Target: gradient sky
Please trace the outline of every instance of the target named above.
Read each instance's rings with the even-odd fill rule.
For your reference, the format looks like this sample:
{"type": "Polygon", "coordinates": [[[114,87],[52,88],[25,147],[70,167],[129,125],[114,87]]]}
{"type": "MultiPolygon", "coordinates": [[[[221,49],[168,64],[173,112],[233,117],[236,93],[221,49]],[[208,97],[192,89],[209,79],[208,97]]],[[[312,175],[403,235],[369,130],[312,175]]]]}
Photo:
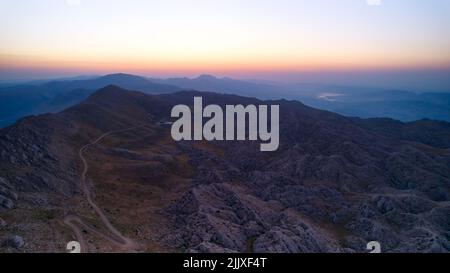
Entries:
{"type": "Polygon", "coordinates": [[[156,0],[0,0],[0,80],[19,78],[38,78],[84,74],[98,74],[114,72],[127,72],[153,76],[195,75],[205,73],[242,78],[262,78],[270,80],[301,81],[331,81],[364,85],[376,84],[384,80],[396,87],[413,88],[424,87],[450,91],[450,44],[450,0],[382,0],[379,5],[367,4],[377,0],[216,0],[156,0]]]}

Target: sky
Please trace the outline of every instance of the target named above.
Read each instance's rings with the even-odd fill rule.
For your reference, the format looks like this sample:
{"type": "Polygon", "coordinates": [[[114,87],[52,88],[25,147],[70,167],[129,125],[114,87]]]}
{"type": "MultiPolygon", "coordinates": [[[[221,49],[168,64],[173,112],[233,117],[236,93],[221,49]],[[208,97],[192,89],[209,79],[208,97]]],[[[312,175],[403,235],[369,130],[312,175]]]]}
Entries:
{"type": "Polygon", "coordinates": [[[450,1],[444,0],[221,0],[22,0],[0,0],[0,80],[42,78],[122,72],[158,77],[179,76],[193,76],[205,73],[238,78],[271,80],[291,82],[321,82],[377,86],[388,86],[407,89],[450,90],[450,1]]]}

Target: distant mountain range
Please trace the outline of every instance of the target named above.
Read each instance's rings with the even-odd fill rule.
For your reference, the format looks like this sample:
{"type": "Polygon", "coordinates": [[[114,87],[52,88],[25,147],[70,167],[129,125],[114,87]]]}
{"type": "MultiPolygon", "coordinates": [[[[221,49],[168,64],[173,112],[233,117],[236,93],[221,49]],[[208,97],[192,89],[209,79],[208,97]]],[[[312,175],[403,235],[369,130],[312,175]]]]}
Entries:
{"type": "Polygon", "coordinates": [[[140,243],[135,251],[160,252],[365,252],[368,241],[379,241],[383,252],[450,252],[450,151],[448,147],[448,124],[425,121],[407,124],[387,119],[368,120],[349,118],[331,112],[314,109],[296,101],[279,100],[263,102],[254,98],[205,92],[187,91],[156,95],[150,95],[109,85],[93,93],[85,100],[59,113],[24,118],[12,126],[0,130],[0,222],[0,252],[16,252],[14,245],[21,245],[24,252],[48,251],[65,252],[65,242],[82,237],[88,252],[125,251],[108,232],[108,228],[87,203],[80,178],[87,165],[87,188],[105,216],[122,235],[140,243]],[[170,128],[160,122],[169,120],[171,108],[176,104],[192,104],[193,96],[202,96],[205,104],[280,104],[280,149],[271,153],[260,153],[258,143],[245,141],[190,141],[174,142],[170,136],[170,128]],[[80,157],[83,152],[84,164],[80,157]]]}
{"type": "Polygon", "coordinates": [[[155,83],[142,77],[126,74],[112,74],[100,77],[77,80],[63,80],[40,82],[30,82],[26,84],[11,85],[0,87],[0,127],[14,123],[19,118],[29,115],[33,115],[52,112],[58,112],[63,110],[84,100],[97,89],[113,84],[133,90],[139,90],[151,94],[181,91],[181,88],[175,86],[155,83]]]}
{"type": "Polygon", "coordinates": [[[423,119],[430,119],[450,121],[450,93],[424,93],[418,94],[413,92],[394,90],[388,90],[372,88],[341,86],[318,84],[292,84],[260,83],[223,78],[219,78],[209,75],[203,75],[195,79],[183,78],[172,78],[164,80],[151,79],[156,82],[175,85],[189,90],[210,91],[254,97],[262,99],[278,99],[283,98],[297,100],[313,107],[338,113],[342,115],[365,118],[386,117],[404,121],[413,121],[423,119]]]}
{"type": "Polygon", "coordinates": [[[18,119],[25,116],[53,112],[58,112],[83,100],[98,89],[111,84],[132,90],[138,90],[149,94],[168,93],[184,90],[198,90],[253,97],[261,99],[287,99],[298,100],[310,106],[338,113],[344,115],[364,118],[385,117],[396,119],[402,121],[413,121],[423,119],[450,121],[450,93],[426,93],[418,94],[406,91],[382,90],[371,88],[346,87],[320,84],[290,84],[262,83],[224,78],[219,78],[209,75],[203,75],[193,79],[183,78],[155,79],[126,74],[113,74],[99,77],[93,76],[86,76],[74,79],[63,79],[52,81],[39,81],[17,84],[0,84],[0,128],[14,123],[18,119]]]}

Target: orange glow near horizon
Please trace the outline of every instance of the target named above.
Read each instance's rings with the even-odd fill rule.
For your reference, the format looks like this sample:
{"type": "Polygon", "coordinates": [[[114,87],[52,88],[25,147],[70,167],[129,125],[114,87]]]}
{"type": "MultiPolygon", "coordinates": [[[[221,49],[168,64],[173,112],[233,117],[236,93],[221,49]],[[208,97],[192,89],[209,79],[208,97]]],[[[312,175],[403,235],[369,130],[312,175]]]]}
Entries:
{"type": "Polygon", "coordinates": [[[407,58],[403,59],[386,56],[375,57],[371,56],[318,56],[314,57],[302,56],[268,56],[263,59],[261,55],[253,56],[249,55],[243,56],[225,56],[221,58],[205,56],[192,56],[188,58],[164,58],[163,56],[146,58],[134,56],[113,56],[109,57],[103,56],[99,57],[93,56],[89,57],[70,55],[70,58],[55,55],[51,56],[13,56],[0,54],[0,68],[7,69],[40,69],[44,70],[59,69],[67,71],[106,72],[110,71],[123,72],[132,72],[149,73],[153,72],[162,73],[174,72],[183,73],[201,73],[206,72],[210,73],[221,72],[248,72],[252,71],[259,72],[305,71],[350,70],[390,70],[403,69],[407,70],[420,69],[450,69],[450,60],[443,60],[439,57],[435,60],[415,58],[407,58]]]}
{"type": "MultiPolygon", "coordinates": [[[[287,0],[272,1],[260,0],[234,0],[220,1],[198,0],[194,2],[178,0],[78,1],[75,5],[63,0],[2,0],[0,4],[0,72],[17,71],[16,75],[26,78],[30,72],[53,71],[77,74],[119,72],[146,74],[188,74],[205,73],[232,74],[245,73],[251,76],[251,72],[273,73],[300,71],[347,71],[441,69],[450,69],[450,37],[448,33],[450,2],[434,0],[405,0],[385,1],[379,6],[368,5],[366,0],[307,1],[287,0]]],[[[0,79],[8,78],[0,74],[0,79]]]]}

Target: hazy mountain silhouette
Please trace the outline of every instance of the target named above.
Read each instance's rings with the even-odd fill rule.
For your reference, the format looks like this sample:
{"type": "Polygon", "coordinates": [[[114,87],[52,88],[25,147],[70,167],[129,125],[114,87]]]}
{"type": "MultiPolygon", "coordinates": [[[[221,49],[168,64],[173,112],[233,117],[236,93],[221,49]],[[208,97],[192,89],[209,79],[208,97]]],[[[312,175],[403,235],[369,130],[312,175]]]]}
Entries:
{"type": "Polygon", "coordinates": [[[42,83],[41,82],[16,85],[0,88],[0,127],[8,125],[12,123],[19,118],[28,115],[38,114],[50,112],[58,112],[83,100],[88,97],[91,93],[98,89],[112,84],[133,90],[140,90],[143,92],[153,94],[178,91],[182,89],[173,85],[159,84],[152,82],[145,78],[133,75],[125,74],[111,74],[105,76],[80,80],[61,80],[42,83]]]}
{"type": "Polygon", "coordinates": [[[450,93],[426,93],[418,94],[413,92],[397,90],[386,90],[374,88],[353,87],[324,84],[290,84],[258,83],[227,78],[219,78],[209,75],[203,75],[195,79],[183,78],[172,78],[164,80],[151,79],[157,82],[176,85],[186,89],[191,89],[203,91],[209,91],[255,97],[262,99],[294,99],[316,108],[332,111],[343,115],[366,118],[385,117],[406,121],[412,121],[426,118],[439,120],[450,121],[450,93]]]}
{"type": "Polygon", "coordinates": [[[187,90],[195,90],[231,94],[235,94],[243,96],[257,97],[263,99],[281,98],[286,97],[288,98],[293,95],[280,87],[268,84],[255,83],[249,81],[237,80],[229,78],[218,78],[212,75],[205,74],[195,78],[180,78],[158,79],[151,78],[152,81],[160,83],[175,85],[187,90]]]}
{"type": "Polygon", "coordinates": [[[349,87],[319,84],[288,84],[262,83],[224,78],[218,78],[211,75],[202,75],[194,79],[184,78],[150,79],[128,74],[112,74],[101,77],[87,78],[80,80],[67,79],[54,81],[32,82],[25,84],[0,86],[0,127],[11,124],[19,118],[28,115],[60,111],[83,100],[96,89],[112,84],[133,90],[140,90],[149,94],[173,92],[183,90],[198,90],[253,97],[261,99],[294,99],[316,108],[332,111],[343,115],[366,118],[379,117],[387,117],[404,121],[412,121],[426,118],[430,119],[450,121],[450,93],[426,93],[418,94],[406,91],[386,90],[381,90],[374,88],[349,87]]]}

